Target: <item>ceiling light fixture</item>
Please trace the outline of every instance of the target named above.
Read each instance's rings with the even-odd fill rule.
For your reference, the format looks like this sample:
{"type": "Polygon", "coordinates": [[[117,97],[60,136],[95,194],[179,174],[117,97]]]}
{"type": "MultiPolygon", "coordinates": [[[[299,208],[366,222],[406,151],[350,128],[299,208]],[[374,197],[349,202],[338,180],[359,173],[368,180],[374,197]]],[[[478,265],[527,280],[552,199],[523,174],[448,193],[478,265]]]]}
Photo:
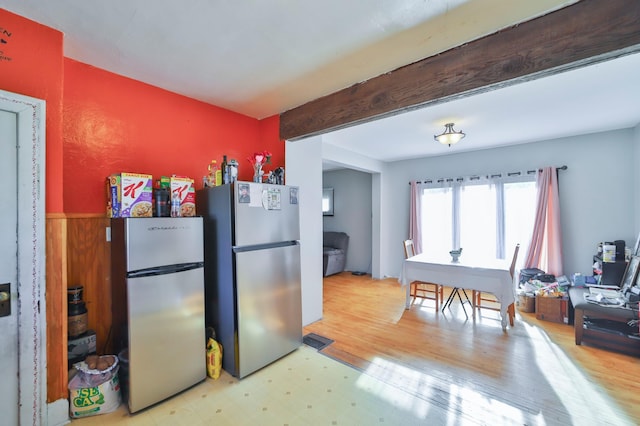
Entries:
{"type": "Polygon", "coordinates": [[[446,123],[445,126],[445,130],[442,134],[434,135],[434,139],[442,144],[451,146],[451,145],[455,144],[465,137],[465,133],[460,131],[456,131],[453,129],[454,123],[446,123]]]}

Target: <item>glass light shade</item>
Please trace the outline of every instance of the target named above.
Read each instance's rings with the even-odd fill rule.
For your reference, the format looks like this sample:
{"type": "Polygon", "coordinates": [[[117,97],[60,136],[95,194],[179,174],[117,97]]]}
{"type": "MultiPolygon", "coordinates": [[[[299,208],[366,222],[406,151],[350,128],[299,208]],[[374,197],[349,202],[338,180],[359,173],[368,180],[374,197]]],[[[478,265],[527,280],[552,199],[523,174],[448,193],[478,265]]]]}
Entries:
{"type": "Polygon", "coordinates": [[[450,146],[458,142],[465,137],[465,133],[460,131],[456,131],[453,129],[454,123],[446,123],[445,126],[445,130],[442,134],[438,135],[434,135],[434,139],[442,144],[448,145],[450,146]]]}

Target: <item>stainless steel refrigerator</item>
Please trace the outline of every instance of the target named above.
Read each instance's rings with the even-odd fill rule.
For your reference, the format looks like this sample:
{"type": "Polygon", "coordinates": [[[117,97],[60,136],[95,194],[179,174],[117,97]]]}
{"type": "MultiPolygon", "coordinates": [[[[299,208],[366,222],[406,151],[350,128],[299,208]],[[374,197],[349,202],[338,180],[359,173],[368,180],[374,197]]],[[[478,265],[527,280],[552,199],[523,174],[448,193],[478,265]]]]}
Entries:
{"type": "Polygon", "coordinates": [[[129,411],[133,413],[165,399],[205,379],[206,375],[206,352],[204,306],[204,278],[203,221],[201,217],[183,218],[127,218],[111,219],[112,300],[112,333],[115,352],[128,351],[128,377],[120,377],[127,392],[129,411]]]}
{"type": "Polygon", "coordinates": [[[234,376],[242,378],[295,350],[302,344],[302,331],[298,191],[298,187],[245,182],[231,184],[199,190],[196,195],[198,213],[204,217],[205,244],[205,308],[207,325],[214,328],[218,340],[223,346],[222,368],[234,376]]]}

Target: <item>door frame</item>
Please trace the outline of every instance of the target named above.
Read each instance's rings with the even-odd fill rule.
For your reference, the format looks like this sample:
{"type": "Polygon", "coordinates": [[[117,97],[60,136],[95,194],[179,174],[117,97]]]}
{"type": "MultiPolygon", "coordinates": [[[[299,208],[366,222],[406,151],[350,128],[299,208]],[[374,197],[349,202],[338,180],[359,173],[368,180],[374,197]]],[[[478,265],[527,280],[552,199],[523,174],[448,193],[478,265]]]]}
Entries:
{"type": "Polygon", "coordinates": [[[12,293],[18,295],[17,312],[18,332],[19,404],[19,421],[21,425],[34,424],[46,424],[46,394],[47,390],[46,373],[46,312],[45,293],[46,289],[45,264],[45,101],[0,90],[0,108],[15,113],[17,120],[17,137],[18,141],[17,166],[18,192],[17,196],[18,222],[18,281],[12,293]]]}

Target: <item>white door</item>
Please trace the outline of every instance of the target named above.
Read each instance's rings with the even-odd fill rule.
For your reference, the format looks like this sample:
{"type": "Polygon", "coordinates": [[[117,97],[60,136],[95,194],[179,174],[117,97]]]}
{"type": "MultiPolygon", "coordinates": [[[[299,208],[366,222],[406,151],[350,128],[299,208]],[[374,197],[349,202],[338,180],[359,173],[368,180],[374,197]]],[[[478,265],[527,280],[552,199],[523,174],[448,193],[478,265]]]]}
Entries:
{"type": "Polygon", "coordinates": [[[17,142],[16,113],[0,110],[0,179],[6,199],[4,204],[14,208],[2,208],[0,215],[0,268],[0,286],[9,282],[11,298],[9,302],[0,302],[3,306],[10,305],[11,315],[0,317],[0,360],[6,373],[0,383],[0,411],[2,415],[2,422],[8,425],[18,425],[18,326],[16,308],[17,278],[17,210],[17,159],[16,150],[17,142]]]}
{"type": "Polygon", "coordinates": [[[44,267],[45,263],[44,198],[45,147],[44,142],[45,105],[44,101],[0,90],[0,185],[2,189],[3,207],[0,211],[0,297],[2,297],[3,284],[10,284],[10,316],[0,316],[0,362],[2,374],[0,381],[0,425],[38,425],[47,423],[46,390],[46,346],[45,321],[46,315],[44,267]]]}

